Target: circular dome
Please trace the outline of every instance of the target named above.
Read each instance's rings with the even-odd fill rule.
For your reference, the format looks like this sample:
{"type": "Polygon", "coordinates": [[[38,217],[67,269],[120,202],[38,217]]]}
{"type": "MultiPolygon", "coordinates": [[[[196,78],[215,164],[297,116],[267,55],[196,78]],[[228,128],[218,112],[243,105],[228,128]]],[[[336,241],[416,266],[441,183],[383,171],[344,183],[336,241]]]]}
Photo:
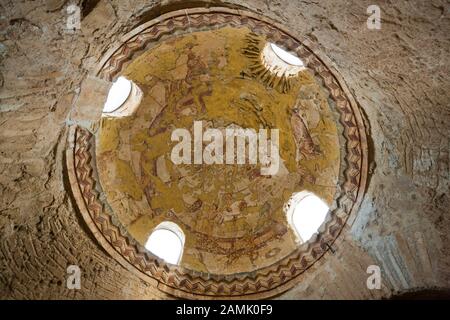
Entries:
{"type": "MultiPolygon", "coordinates": [[[[137,274],[151,282],[156,280],[160,289],[180,297],[265,297],[273,295],[293,285],[304,271],[327,251],[338,235],[360,199],[365,167],[364,130],[355,104],[344,91],[333,73],[306,46],[270,20],[248,13],[216,8],[214,12],[199,9],[170,13],[140,27],[128,36],[123,44],[112,50],[99,69],[98,75],[108,80],[124,77],[136,84],[143,93],[134,114],[117,117],[101,117],[99,131],[94,135],[80,128],[74,134],[74,172],[86,210],[81,210],[98,239],[119,262],[134,267],[137,274]],[[288,204],[293,195],[306,192],[318,196],[330,210],[325,221],[309,241],[299,242],[296,231],[287,220],[288,204]],[[183,232],[182,259],[173,259],[168,264],[144,247],[159,225],[168,222],[172,223],[183,232]],[[251,154],[260,159],[260,145],[265,142],[269,151],[280,155],[276,170],[270,174],[264,174],[265,161],[252,161],[251,154]],[[230,146],[227,133],[231,130],[249,133],[244,140],[243,162],[236,149],[229,155],[230,146]],[[274,62],[266,50],[275,43],[297,55],[301,65],[287,62],[275,52],[278,60],[274,62]],[[183,156],[186,161],[173,161],[173,153],[180,140],[174,139],[174,132],[183,132],[188,141],[183,156]],[[214,161],[203,161],[207,152],[214,156],[214,161]],[[214,140],[216,144],[213,153],[209,148],[214,140]],[[252,152],[252,136],[257,142],[252,152]],[[94,140],[96,148],[89,147],[94,140]]],[[[233,147],[238,148],[239,140],[233,138],[233,147]]]]}
{"type": "MultiPolygon", "coordinates": [[[[253,60],[242,51],[255,42],[261,53],[267,41],[263,36],[252,35],[248,28],[224,27],[213,30],[194,32],[161,42],[147,50],[121,70],[121,74],[142,88],[144,96],[135,117],[113,118],[104,119],[100,128],[97,158],[100,180],[110,205],[121,223],[135,239],[143,245],[155,226],[166,220],[174,221],[183,229],[186,236],[185,252],[179,265],[195,271],[216,274],[230,274],[250,272],[272,265],[297,249],[294,232],[287,226],[283,207],[293,193],[309,190],[317,194],[331,205],[336,189],[339,171],[340,153],[338,130],[325,91],[309,71],[305,71],[290,79],[290,89],[285,91],[268,85],[272,79],[266,81],[250,75],[253,60]],[[271,175],[262,175],[260,163],[230,164],[175,164],[171,159],[171,152],[178,143],[170,138],[175,130],[182,129],[189,131],[193,146],[194,134],[194,121],[201,124],[201,135],[209,128],[225,131],[233,128],[250,129],[258,133],[261,129],[279,129],[280,161],[278,173],[271,175]],[[240,77],[243,72],[250,76],[240,77]]],[[[230,152],[223,140],[222,151],[230,152]]]]}

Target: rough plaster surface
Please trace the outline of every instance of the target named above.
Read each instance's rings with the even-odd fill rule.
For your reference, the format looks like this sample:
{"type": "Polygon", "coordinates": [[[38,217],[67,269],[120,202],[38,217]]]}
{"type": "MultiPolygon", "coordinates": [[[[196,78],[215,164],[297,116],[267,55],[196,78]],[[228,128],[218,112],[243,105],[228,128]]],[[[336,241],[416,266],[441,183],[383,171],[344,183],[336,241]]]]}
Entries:
{"type": "MultiPolygon", "coordinates": [[[[284,294],[279,298],[374,298],[387,297],[394,293],[427,288],[450,288],[449,208],[450,82],[448,78],[450,61],[450,15],[447,1],[378,1],[382,11],[382,29],[377,31],[366,29],[366,9],[373,1],[251,1],[226,1],[227,5],[240,5],[276,20],[298,35],[310,38],[324,54],[331,59],[365,112],[372,145],[369,183],[359,214],[335,245],[335,254],[328,254],[310,269],[297,287],[284,294]],[[382,289],[370,291],[366,288],[366,267],[371,264],[380,265],[383,275],[382,289]]],[[[109,47],[110,43],[147,19],[157,15],[157,1],[87,1],[80,32],[68,34],[63,31],[66,21],[65,0],[7,2],[2,0],[0,7],[0,299],[23,299],[168,298],[161,293],[135,277],[106,254],[92,237],[68,194],[63,155],[67,133],[66,120],[75,101],[82,81],[109,47]],[[66,290],[66,267],[71,264],[80,265],[82,272],[82,290],[66,290]]],[[[181,1],[162,1],[164,5],[179,9],[181,1]]]]}

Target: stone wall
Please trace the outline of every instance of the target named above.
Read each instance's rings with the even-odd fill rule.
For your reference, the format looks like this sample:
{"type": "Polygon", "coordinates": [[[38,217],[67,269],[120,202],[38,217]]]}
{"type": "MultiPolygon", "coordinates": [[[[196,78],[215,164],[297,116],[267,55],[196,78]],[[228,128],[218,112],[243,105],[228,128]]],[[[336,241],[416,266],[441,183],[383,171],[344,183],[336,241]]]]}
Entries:
{"type": "MultiPolygon", "coordinates": [[[[278,298],[379,298],[418,289],[450,287],[449,209],[450,83],[448,79],[450,60],[450,18],[447,1],[377,1],[382,11],[382,30],[368,30],[366,9],[374,1],[248,1],[225,1],[228,6],[242,6],[278,21],[298,35],[310,38],[323,53],[331,59],[365,112],[371,145],[370,179],[360,212],[334,246],[335,254],[329,253],[304,274],[300,285],[278,298]],[[366,287],[367,265],[378,264],[382,271],[382,289],[369,291],[366,287]]],[[[68,193],[64,156],[68,115],[76,100],[81,82],[94,67],[111,43],[139,24],[165,11],[202,3],[218,5],[218,1],[83,1],[81,30],[71,34],[64,31],[67,17],[65,0],[0,2],[0,299],[25,299],[168,298],[130,273],[103,251],[88,230],[68,193]],[[82,272],[82,289],[66,290],[66,267],[71,264],[80,265],[82,272]]]]}

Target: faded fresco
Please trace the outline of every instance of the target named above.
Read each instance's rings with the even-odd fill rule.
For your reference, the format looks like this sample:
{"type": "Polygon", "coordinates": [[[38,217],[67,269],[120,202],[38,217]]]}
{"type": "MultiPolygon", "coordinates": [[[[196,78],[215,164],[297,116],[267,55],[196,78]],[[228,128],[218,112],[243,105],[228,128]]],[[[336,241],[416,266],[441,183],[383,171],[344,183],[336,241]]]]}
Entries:
{"type": "Polygon", "coordinates": [[[258,56],[266,42],[264,38],[251,33],[248,29],[226,27],[222,29],[193,33],[166,40],[147,50],[123,69],[122,75],[135,82],[143,92],[143,98],[134,116],[118,118],[102,118],[97,148],[97,165],[102,186],[108,201],[120,222],[139,243],[144,244],[155,226],[164,221],[172,221],[178,224],[185,234],[186,240],[181,265],[189,269],[216,274],[229,274],[252,271],[273,264],[293,251],[298,245],[292,229],[288,226],[283,207],[293,193],[306,190],[313,192],[330,205],[334,199],[340,166],[340,149],[336,122],[328,101],[327,92],[308,69],[288,78],[258,72],[258,56]],[[174,165],[169,157],[176,142],[171,142],[172,130],[183,127],[192,131],[193,121],[203,121],[203,129],[210,128],[224,129],[228,127],[280,129],[280,169],[275,176],[261,176],[259,164],[199,165],[174,165]]]}

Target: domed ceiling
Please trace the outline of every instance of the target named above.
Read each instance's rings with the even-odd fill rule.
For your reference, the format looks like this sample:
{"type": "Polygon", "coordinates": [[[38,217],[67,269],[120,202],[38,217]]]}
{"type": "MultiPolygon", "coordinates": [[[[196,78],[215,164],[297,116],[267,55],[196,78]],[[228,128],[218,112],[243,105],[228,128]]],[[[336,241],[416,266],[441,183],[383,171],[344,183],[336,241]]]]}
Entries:
{"type": "MultiPolygon", "coordinates": [[[[102,121],[97,152],[97,163],[101,182],[110,204],[120,221],[143,246],[152,230],[161,222],[169,220],[177,223],[187,236],[181,265],[196,271],[219,273],[249,272],[274,263],[297,248],[291,229],[287,225],[283,207],[295,191],[311,190],[332,205],[339,173],[340,149],[335,120],[328,103],[327,94],[308,71],[302,71],[291,79],[291,87],[286,94],[268,86],[258,78],[241,76],[250,73],[251,60],[244,54],[251,34],[249,29],[225,27],[217,30],[192,33],[163,42],[145,52],[124,69],[121,74],[138,85],[143,90],[143,98],[135,115],[128,117],[105,117],[102,121]],[[176,143],[171,141],[171,133],[178,128],[187,128],[192,132],[193,121],[203,121],[203,127],[223,129],[232,126],[243,128],[278,128],[280,132],[280,167],[277,174],[272,176],[261,175],[259,165],[246,164],[176,165],[171,161],[171,152],[176,143]],[[310,138],[304,141],[303,136],[310,138]]],[[[262,47],[267,42],[262,36],[253,36],[262,47]]]]}
{"type": "Polygon", "coordinates": [[[97,133],[74,127],[72,150],[68,162],[72,185],[76,185],[74,193],[83,215],[99,241],[116,259],[165,291],[183,297],[217,296],[222,297],[253,295],[264,297],[283,291],[298,280],[298,276],[327,251],[358,203],[364,179],[365,140],[361,120],[356,106],[342,85],[317,56],[278,25],[253,14],[218,8],[216,12],[195,9],[191,11],[175,12],[140,27],[103,62],[97,75],[109,81],[123,75],[140,89],[142,95],[132,114],[117,116],[102,115],[97,133]],[[225,132],[227,128],[263,129],[279,129],[279,170],[273,175],[261,175],[261,164],[174,164],[170,155],[177,142],[170,139],[174,130],[184,127],[194,136],[194,121],[201,121],[203,129],[214,128],[225,132]],[[330,213],[316,236],[305,243],[300,243],[286,217],[286,206],[293,195],[303,191],[314,193],[330,207],[330,213]],[[167,264],[143,248],[152,231],[163,221],[175,222],[185,235],[183,254],[178,266],[167,264]],[[295,52],[305,65],[294,66],[284,61],[271,50],[270,42],[295,52]]]}

